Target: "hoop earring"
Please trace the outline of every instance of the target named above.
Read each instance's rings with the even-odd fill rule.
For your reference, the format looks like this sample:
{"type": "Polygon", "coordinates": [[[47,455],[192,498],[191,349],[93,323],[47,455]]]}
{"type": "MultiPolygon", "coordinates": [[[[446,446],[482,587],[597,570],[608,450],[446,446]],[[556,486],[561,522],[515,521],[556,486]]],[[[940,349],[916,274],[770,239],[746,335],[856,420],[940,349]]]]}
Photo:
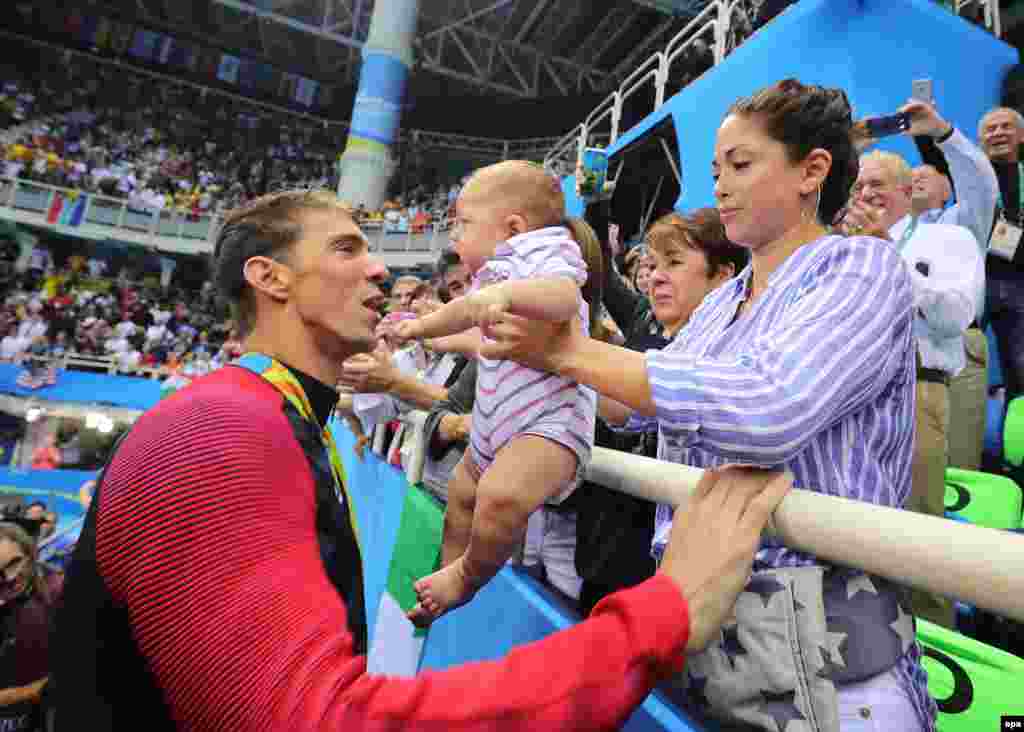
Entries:
{"type": "Polygon", "coordinates": [[[820,211],[822,192],[822,188],[820,185],[815,192],[815,203],[813,208],[813,212],[809,212],[806,208],[801,207],[801,218],[805,223],[809,221],[817,222],[820,221],[820,211]]]}

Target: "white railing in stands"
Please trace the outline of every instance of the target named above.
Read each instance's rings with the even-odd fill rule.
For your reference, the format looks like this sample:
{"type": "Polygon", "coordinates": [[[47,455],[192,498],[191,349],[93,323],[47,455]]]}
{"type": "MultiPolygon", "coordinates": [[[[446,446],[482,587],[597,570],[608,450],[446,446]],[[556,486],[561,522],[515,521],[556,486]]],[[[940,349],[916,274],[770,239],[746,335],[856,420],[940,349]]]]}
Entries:
{"type": "MultiPolygon", "coordinates": [[[[612,145],[629,129],[621,129],[623,105],[628,98],[652,79],[655,90],[655,102],[652,112],[663,106],[672,66],[682,55],[700,44],[705,45],[710,49],[713,62],[712,67],[719,64],[738,44],[732,33],[741,24],[734,21],[750,22],[748,18],[740,18],[745,0],[711,0],[706,7],[669,41],[665,48],[647,59],[586,117],[584,121],[564,135],[547,154],[543,162],[548,169],[559,174],[571,174],[587,145],[601,144],[595,139],[595,133],[602,133],[612,145]]],[[[948,0],[957,14],[979,9],[983,10],[985,27],[998,37],[1002,35],[998,0],[948,0]]]]}
{"type": "Polygon", "coordinates": [[[117,231],[131,232],[133,241],[139,233],[154,239],[154,245],[159,238],[182,239],[209,243],[216,228],[217,217],[209,214],[192,215],[176,211],[159,211],[131,206],[128,200],[91,193],[84,193],[78,190],[25,179],[0,176],[0,211],[4,209],[37,214],[46,219],[58,194],[66,198],[86,197],[79,226],[97,226],[112,230],[111,234],[115,236],[117,231]]]}
{"type": "MultiPolygon", "coordinates": [[[[26,223],[44,225],[57,195],[65,197],[86,197],[80,225],[82,233],[98,233],[116,239],[120,238],[169,251],[196,253],[211,253],[221,218],[211,214],[192,215],[176,211],[156,211],[134,207],[126,200],[24,179],[0,176],[0,217],[21,220],[25,214],[33,218],[26,223]]],[[[383,220],[362,222],[362,227],[370,242],[371,250],[378,253],[438,253],[447,247],[449,223],[447,217],[431,223],[421,230],[413,230],[412,225],[404,232],[388,231],[383,220]]],[[[74,232],[73,228],[61,227],[62,232],[74,232]]]]}
{"type": "MultiPolygon", "coordinates": [[[[404,466],[407,482],[412,485],[422,482],[427,450],[425,425],[428,414],[421,410],[413,410],[400,416],[399,420],[406,426],[403,439],[412,441],[409,457],[404,466]]],[[[372,433],[370,444],[372,451],[382,459],[386,459],[390,447],[387,443],[387,424],[381,423],[375,426],[372,433]]]]}

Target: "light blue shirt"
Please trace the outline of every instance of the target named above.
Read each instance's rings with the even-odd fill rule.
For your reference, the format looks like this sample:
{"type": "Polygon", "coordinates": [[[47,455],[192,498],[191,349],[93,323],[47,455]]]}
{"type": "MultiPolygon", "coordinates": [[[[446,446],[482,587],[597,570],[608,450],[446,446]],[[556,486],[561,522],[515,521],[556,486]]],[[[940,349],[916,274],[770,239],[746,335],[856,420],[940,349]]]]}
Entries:
{"type": "Polygon", "coordinates": [[[925,211],[919,217],[920,223],[937,223],[963,226],[972,232],[983,254],[986,250],[993,224],[999,193],[999,183],[991,162],[984,153],[958,130],[954,130],[950,138],[937,146],[945,156],[956,192],[958,202],[947,208],[925,211]]]}

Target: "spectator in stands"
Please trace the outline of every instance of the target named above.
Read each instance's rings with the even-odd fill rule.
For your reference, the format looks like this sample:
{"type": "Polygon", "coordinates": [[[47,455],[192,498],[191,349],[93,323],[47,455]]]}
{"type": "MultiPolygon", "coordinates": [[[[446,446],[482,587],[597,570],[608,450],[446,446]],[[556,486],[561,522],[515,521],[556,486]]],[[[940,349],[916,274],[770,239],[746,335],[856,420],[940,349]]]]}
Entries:
{"type": "Polygon", "coordinates": [[[94,496],[69,579],[54,638],[57,725],[88,719],[95,728],[119,732],[139,725],[229,728],[242,719],[251,728],[311,727],[328,718],[354,730],[376,722],[394,726],[440,726],[447,730],[570,728],[582,731],[619,727],[659,680],[681,671],[684,649],[701,649],[716,634],[750,569],[753,546],[790,481],[738,469],[709,473],[692,498],[668,547],[660,576],[605,601],[588,620],[554,638],[521,648],[504,660],[404,679],[367,675],[360,550],[345,504],[350,500],[329,466],[338,458],[321,428],[334,405],[340,366],[348,355],[371,348],[386,269],[368,254],[368,242],[333,196],[302,191],[257,201],[230,216],[215,248],[219,286],[237,307],[248,347],[267,353],[200,381],[151,410],[122,443],[94,496]],[[182,534],[174,528],[196,512],[196,499],[204,506],[202,520],[182,534]],[[236,643],[236,638],[262,638],[267,643],[236,643]],[[168,560],[189,570],[166,572],[168,560]],[[302,694],[276,694],[281,688],[302,689],[302,694]],[[474,699],[472,709],[451,700],[474,699]],[[153,597],[166,599],[154,613],[153,597]]]}
{"type": "MultiPolygon", "coordinates": [[[[729,239],[752,250],[752,263],[736,279],[712,292],[667,349],[640,354],[587,339],[576,323],[557,326],[509,317],[493,329],[495,341],[483,346],[484,355],[513,359],[574,378],[636,411],[635,429],[658,423],[661,459],[704,467],[738,461],[789,468],[802,488],[898,507],[909,497],[912,458],[915,300],[911,279],[896,250],[868,237],[831,236],[826,229],[847,202],[858,169],[849,103],[844,92],[784,80],[734,104],[719,129],[713,163],[718,205],[729,239]],[[858,456],[837,463],[833,454],[858,456]]],[[[879,578],[827,565],[787,547],[771,544],[761,549],[752,589],[772,588],[756,603],[735,606],[738,626],[691,666],[689,700],[731,724],[775,731],[778,724],[764,713],[764,688],[798,694],[804,715],[829,720],[884,715],[886,729],[919,732],[933,728],[936,711],[921,664],[912,618],[899,607],[900,589],[879,578]],[[806,654],[796,655],[776,631],[785,616],[827,650],[809,666],[806,654]],[[782,601],[807,580],[809,595],[800,614],[786,614],[782,601]],[[842,622],[846,642],[837,649],[825,636],[826,616],[831,628],[842,622]],[[739,665],[727,662],[755,645],[760,651],[739,665]],[[860,582],[872,585],[869,591],[853,591],[860,582]],[[871,689],[871,702],[865,705],[864,689],[871,689]]],[[[663,545],[663,533],[671,524],[666,506],[656,525],[655,550],[663,545]]]]}
{"type": "Polygon", "coordinates": [[[31,521],[41,521],[45,515],[48,506],[43,502],[39,501],[34,501],[27,506],[24,513],[25,518],[31,521]]]}
{"type": "Polygon", "coordinates": [[[16,326],[7,326],[5,334],[0,342],[0,362],[12,362],[18,360],[25,349],[23,340],[17,337],[16,326]]]}
{"type": "Polygon", "coordinates": [[[455,468],[461,459],[468,444],[476,386],[477,359],[467,359],[454,382],[447,384],[447,397],[430,407],[424,427],[424,437],[427,447],[423,478],[424,486],[444,503],[448,500],[448,483],[455,468]]]}
{"type": "Polygon", "coordinates": [[[432,284],[424,282],[413,292],[410,304],[410,311],[420,317],[422,317],[439,308],[442,304],[437,292],[432,284]]]}
{"type": "Polygon", "coordinates": [[[79,500],[87,512],[91,505],[92,499],[96,486],[96,481],[91,479],[84,482],[79,489],[79,500]]]}
{"type": "Polygon", "coordinates": [[[45,540],[51,536],[56,532],[59,518],[55,511],[47,511],[44,514],[40,528],[39,541],[45,540]]]}
{"type": "Polygon", "coordinates": [[[636,291],[636,272],[640,263],[647,254],[646,248],[640,242],[631,247],[627,250],[624,259],[624,276],[632,288],[636,291]]]}
{"type": "MultiPolygon", "coordinates": [[[[905,133],[913,136],[924,163],[913,170],[912,215],[923,223],[943,223],[964,226],[972,232],[984,258],[999,195],[999,182],[987,156],[953,126],[945,121],[931,105],[913,101],[899,110],[911,114],[911,128],[905,133]],[[947,207],[955,189],[957,201],[947,207]]],[[[987,415],[988,387],[988,342],[980,326],[983,320],[985,303],[982,297],[973,322],[964,335],[965,368],[950,381],[949,462],[951,466],[974,470],[980,470],[987,415]]]]}
{"type": "Polygon", "coordinates": [[[1024,118],[1016,109],[996,108],[987,113],[980,122],[978,132],[982,148],[992,163],[999,181],[999,202],[996,225],[988,244],[986,263],[986,313],[996,337],[1006,388],[1007,402],[1024,394],[1024,246],[1021,242],[1024,219],[1024,178],[1021,174],[1020,148],[1024,140],[1024,118]]]}
{"type": "Polygon", "coordinates": [[[61,330],[56,333],[51,349],[51,357],[56,360],[62,359],[67,354],[67,334],[65,330],[61,330]]]}
{"type": "Polygon", "coordinates": [[[18,328],[17,335],[27,346],[34,342],[36,338],[43,337],[47,335],[49,327],[43,316],[41,303],[37,301],[31,301],[28,308],[30,315],[22,321],[18,328]]]}
{"type": "MultiPolygon", "coordinates": [[[[859,176],[854,187],[854,200],[843,223],[844,230],[854,235],[864,232],[894,242],[911,274],[916,310],[914,329],[917,347],[916,412],[912,489],[908,509],[944,517],[945,471],[948,463],[949,381],[965,367],[964,333],[979,312],[984,295],[984,265],[977,242],[969,229],[957,225],[920,223],[911,213],[913,184],[910,166],[894,153],[874,151],[861,157],[859,176]]],[[[952,629],[955,618],[950,600],[915,592],[912,602],[915,613],[952,629]]]]}
{"type": "Polygon", "coordinates": [[[441,283],[439,290],[439,295],[442,302],[446,303],[467,293],[472,282],[472,278],[467,268],[461,262],[457,253],[452,250],[443,253],[437,266],[437,273],[441,283]]]}
{"type": "Polygon", "coordinates": [[[391,309],[394,310],[409,312],[413,295],[423,282],[420,278],[413,275],[406,275],[396,279],[392,285],[390,296],[391,298],[391,309]]]}
{"type": "Polygon", "coordinates": [[[55,606],[60,596],[62,582],[59,574],[47,574],[36,561],[35,542],[22,528],[10,523],[0,523],[0,661],[0,729],[30,732],[42,729],[39,706],[50,671],[49,630],[55,606]]]}
{"type": "MultiPolygon", "coordinates": [[[[743,270],[750,258],[747,250],[729,241],[715,209],[701,209],[689,215],[671,213],[656,221],[647,232],[645,245],[655,266],[651,281],[651,298],[643,297],[626,286],[617,274],[606,275],[604,299],[612,313],[631,325],[625,347],[639,352],[663,348],[687,323],[693,313],[707,295],[743,270]]],[[[580,540],[577,551],[577,566],[585,578],[581,603],[586,611],[609,593],[633,585],[654,573],[654,563],[649,553],[654,531],[654,504],[587,482],[579,518],[580,540]]],[[[607,408],[615,405],[603,399],[595,444],[630,451],[638,451],[656,458],[657,444],[654,433],[635,436],[612,433],[605,424],[621,425],[629,415],[607,408]]],[[[596,201],[588,206],[587,214],[600,224],[605,220],[607,205],[596,201]]],[[[606,247],[605,267],[611,267],[610,247],[606,247]]]]}
{"type": "Polygon", "coordinates": [[[53,268],[53,258],[48,248],[40,244],[36,244],[32,249],[29,259],[28,266],[28,273],[32,278],[33,282],[41,284],[47,272],[53,268]]]}
{"type": "Polygon", "coordinates": [[[632,284],[633,289],[645,297],[649,297],[649,290],[651,278],[654,268],[654,263],[648,251],[637,258],[633,271],[632,284]]]}
{"type": "Polygon", "coordinates": [[[42,445],[34,450],[32,461],[32,469],[37,470],[53,470],[59,468],[62,461],[59,449],[57,448],[55,435],[51,433],[45,437],[42,445]]]}

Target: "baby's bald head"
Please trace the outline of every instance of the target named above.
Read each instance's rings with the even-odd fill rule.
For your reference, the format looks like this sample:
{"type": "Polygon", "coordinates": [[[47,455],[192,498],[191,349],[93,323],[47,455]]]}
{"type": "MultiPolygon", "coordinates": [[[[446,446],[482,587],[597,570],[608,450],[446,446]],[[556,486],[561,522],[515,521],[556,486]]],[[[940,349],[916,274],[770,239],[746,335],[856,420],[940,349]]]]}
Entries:
{"type": "Polygon", "coordinates": [[[529,231],[560,224],[565,219],[565,201],[559,181],[538,164],[527,161],[513,160],[490,165],[477,171],[465,186],[461,197],[478,205],[499,209],[505,214],[518,214],[526,219],[529,231]]]}

